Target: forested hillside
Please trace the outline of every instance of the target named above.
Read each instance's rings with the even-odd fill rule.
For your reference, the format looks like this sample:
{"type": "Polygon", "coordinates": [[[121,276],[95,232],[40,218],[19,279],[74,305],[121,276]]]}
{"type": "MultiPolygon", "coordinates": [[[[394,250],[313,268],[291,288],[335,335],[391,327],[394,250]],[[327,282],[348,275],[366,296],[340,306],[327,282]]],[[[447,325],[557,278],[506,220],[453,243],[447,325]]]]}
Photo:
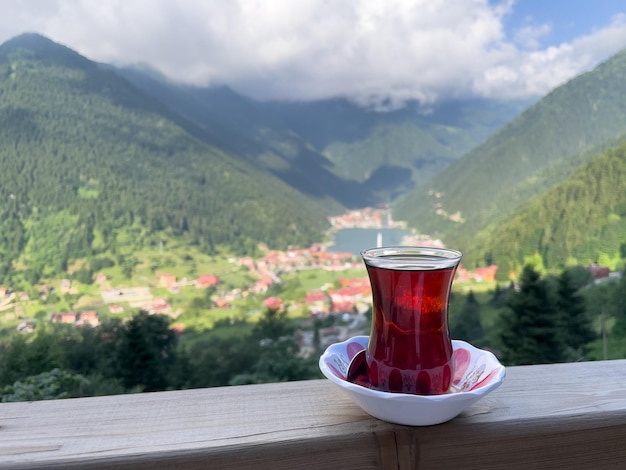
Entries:
{"type": "Polygon", "coordinates": [[[264,166],[289,184],[307,194],[326,197],[352,207],[362,207],[391,200],[413,188],[416,183],[427,181],[462,155],[481,142],[528,106],[528,101],[497,102],[489,100],[455,101],[424,107],[413,101],[402,108],[383,112],[358,106],[344,99],[334,99],[312,102],[260,102],[242,96],[227,87],[191,87],[170,82],[153,71],[142,68],[120,68],[119,73],[176,111],[207,131],[207,135],[264,166]]]}
{"type": "Polygon", "coordinates": [[[626,51],[622,51],[595,69],[576,78],[558,88],[542,99],[492,137],[398,204],[395,217],[407,220],[423,232],[444,234],[446,243],[465,249],[473,238],[492,224],[499,224],[529,199],[546,191],[554,184],[566,178],[581,165],[589,161],[602,149],[613,144],[626,133],[626,90],[623,79],[626,69],[626,51]]]}
{"type": "Polygon", "coordinates": [[[333,163],[314,149],[278,119],[265,111],[260,104],[238,94],[227,87],[194,87],[173,83],[153,71],[135,67],[118,69],[118,73],[161,102],[173,111],[187,119],[204,132],[197,136],[206,142],[245,157],[247,161],[267,170],[295,189],[324,203],[328,209],[337,212],[344,206],[362,207],[377,203],[369,187],[349,178],[343,178],[334,172],[333,163]]]}
{"type": "Polygon", "coordinates": [[[32,280],[63,271],[70,260],[118,249],[120,229],[128,236],[129,229],[136,229],[129,243],[136,249],[143,243],[158,243],[158,232],[185,238],[190,244],[209,252],[222,244],[240,252],[250,251],[261,241],[280,248],[290,244],[308,244],[319,240],[326,225],[325,214],[319,205],[260,168],[233,154],[228,154],[190,134],[193,126],[113,72],[105,70],[70,50],[35,34],[20,36],[0,46],[0,221],[0,274],[4,277],[18,271],[32,280]]]}
{"type": "Polygon", "coordinates": [[[589,265],[595,262],[616,269],[626,253],[626,150],[626,142],[608,150],[563,182],[529,203],[507,223],[496,229],[486,242],[472,245],[472,253],[482,252],[482,256],[498,265],[504,275],[511,270],[521,272],[524,261],[532,260],[547,268],[558,269],[567,265],[589,265]]]}
{"type": "Polygon", "coordinates": [[[531,102],[524,100],[503,102],[492,100],[456,100],[423,105],[415,101],[409,101],[399,109],[380,111],[360,107],[341,98],[308,103],[292,103],[278,102],[262,103],[263,108],[284,121],[294,131],[310,142],[336,165],[340,174],[358,181],[367,181],[371,184],[380,185],[380,180],[375,177],[378,169],[408,169],[413,182],[424,182],[479,144],[525,109],[531,102]]]}

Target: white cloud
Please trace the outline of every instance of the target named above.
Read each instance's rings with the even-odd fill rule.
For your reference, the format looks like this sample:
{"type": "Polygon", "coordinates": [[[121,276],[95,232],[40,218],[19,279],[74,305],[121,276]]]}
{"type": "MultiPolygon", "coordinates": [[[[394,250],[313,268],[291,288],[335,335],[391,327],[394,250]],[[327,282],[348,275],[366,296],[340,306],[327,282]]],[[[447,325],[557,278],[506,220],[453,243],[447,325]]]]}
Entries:
{"type": "Polygon", "coordinates": [[[541,47],[541,39],[550,33],[552,29],[551,25],[547,23],[537,25],[535,24],[529,23],[515,31],[514,37],[514,41],[522,47],[528,49],[537,49],[541,47]]]}
{"type": "Polygon", "coordinates": [[[626,46],[626,25],[623,17],[617,17],[605,28],[557,47],[541,48],[541,38],[549,32],[549,25],[526,24],[512,37],[506,37],[502,20],[516,7],[511,0],[493,6],[486,0],[252,0],[113,0],[102,2],[87,0],[23,0],[19,2],[0,1],[3,5],[0,20],[0,42],[27,30],[39,32],[80,52],[93,60],[122,64],[141,62],[150,64],[174,79],[195,84],[225,83],[242,92],[261,99],[312,99],[347,96],[362,103],[393,106],[413,97],[428,103],[443,96],[476,94],[494,97],[522,97],[542,94],[626,46]]]}
{"type": "Polygon", "coordinates": [[[626,46],[626,16],[617,14],[607,27],[576,39],[569,43],[537,50],[515,50],[510,54],[496,60],[492,65],[485,68],[481,77],[475,77],[474,85],[476,93],[485,96],[505,98],[513,98],[542,95],[577,75],[588,70],[598,63],[626,46]]]}

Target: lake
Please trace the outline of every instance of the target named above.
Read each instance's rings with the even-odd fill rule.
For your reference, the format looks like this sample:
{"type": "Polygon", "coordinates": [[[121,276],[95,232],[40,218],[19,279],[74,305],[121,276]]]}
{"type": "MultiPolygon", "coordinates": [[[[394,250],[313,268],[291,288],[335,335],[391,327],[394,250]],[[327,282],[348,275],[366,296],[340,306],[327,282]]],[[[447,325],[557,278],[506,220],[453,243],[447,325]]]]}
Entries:
{"type": "Polygon", "coordinates": [[[333,245],[328,247],[328,251],[335,252],[348,252],[357,255],[364,249],[376,247],[378,234],[382,235],[382,246],[400,245],[403,237],[409,234],[407,230],[388,228],[379,229],[359,228],[346,228],[338,231],[335,236],[333,245]]]}

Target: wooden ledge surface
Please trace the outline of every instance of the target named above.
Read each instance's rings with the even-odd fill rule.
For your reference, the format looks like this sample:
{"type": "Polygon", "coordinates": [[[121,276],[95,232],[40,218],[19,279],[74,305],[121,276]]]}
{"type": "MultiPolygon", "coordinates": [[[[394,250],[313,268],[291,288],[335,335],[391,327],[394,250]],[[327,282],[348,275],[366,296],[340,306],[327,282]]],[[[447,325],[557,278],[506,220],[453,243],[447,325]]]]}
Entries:
{"type": "Polygon", "coordinates": [[[454,420],[438,426],[410,427],[390,424],[370,417],[329,381],[322,380],[23,403],[0,403],[0,469],[65,468],[102,468],[129,469],[176,468],[189,469],[212,468],[269,468],[440,469],[591,468],[626,468],[626,360],[517,367],[508,368],[504,384],[454,420]]]}

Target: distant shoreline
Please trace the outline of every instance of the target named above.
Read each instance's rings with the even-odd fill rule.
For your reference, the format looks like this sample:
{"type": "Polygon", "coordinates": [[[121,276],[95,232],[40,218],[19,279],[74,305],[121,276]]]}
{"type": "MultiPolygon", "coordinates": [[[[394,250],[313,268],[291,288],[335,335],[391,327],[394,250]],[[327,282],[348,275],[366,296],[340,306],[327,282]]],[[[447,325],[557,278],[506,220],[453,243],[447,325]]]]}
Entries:
{"type": "Polygon", "coordinates": [[[409,230],[396,228],[344,228],[334,232],[334,238],[331,244],[327,246],[327,250],[331,252],[348,252],[357,255],[363,250],[369,248],[376,247],[378,240],[378,234],[382,234],[382,245],[398,245],[402,243],[402,239],[409,234],[409,230]]]}

